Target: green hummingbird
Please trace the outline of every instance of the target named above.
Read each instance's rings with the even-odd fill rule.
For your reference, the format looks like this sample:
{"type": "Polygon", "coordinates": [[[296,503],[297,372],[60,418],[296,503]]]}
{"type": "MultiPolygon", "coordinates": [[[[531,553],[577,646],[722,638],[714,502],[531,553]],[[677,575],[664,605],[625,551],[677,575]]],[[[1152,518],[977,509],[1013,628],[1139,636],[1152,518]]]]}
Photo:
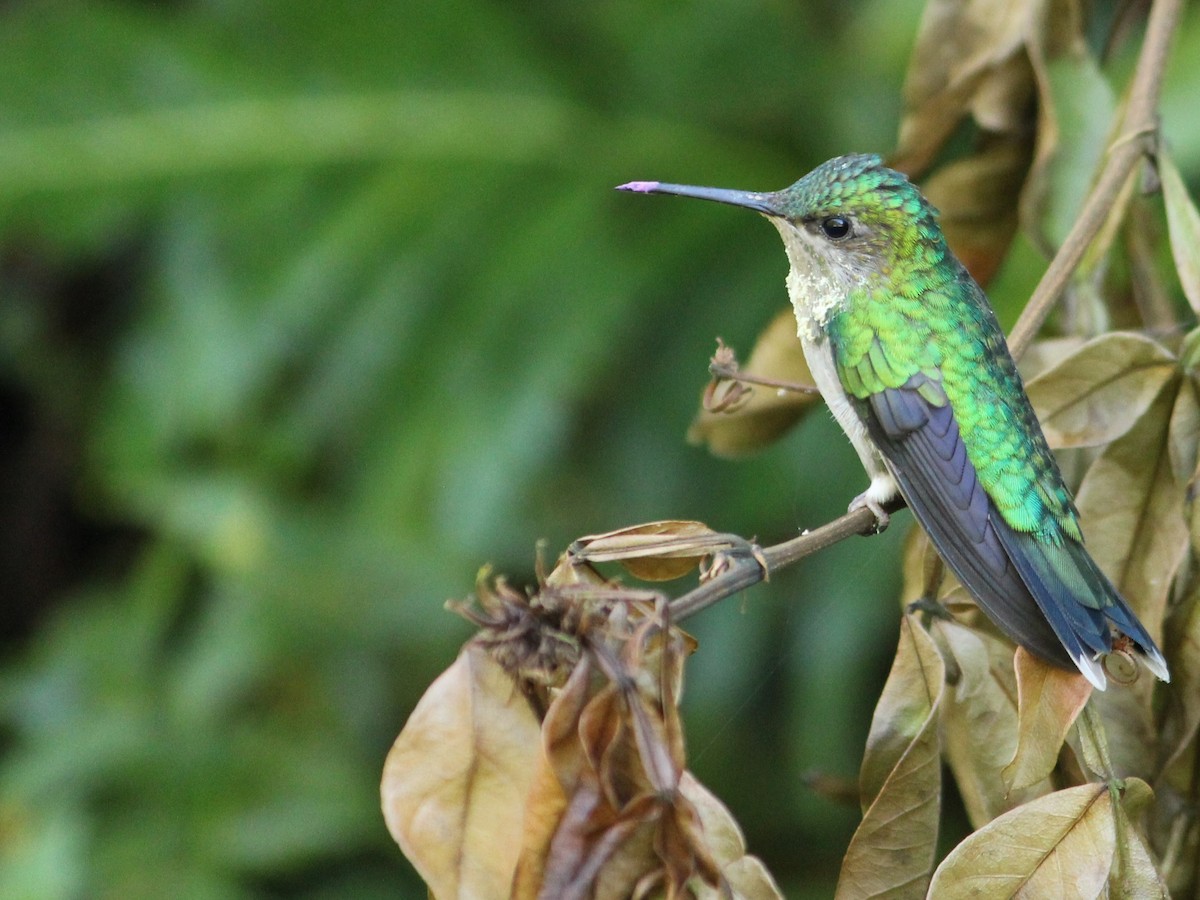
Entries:
{"type": "Polygon", "coordinates": [[[653,182],[630,182],[618,190],[692,197],[752,209],[766,216],[781,234],[790,263],[787,285],[803,349],[818,389],[856,450],[871,480],[849,508],[870,507],[882,529],[888,523],[884,505],[901,495],[947,564],[989,617],[1016,643],[1054,665],[1077,669],[1099,690],[1107,686],[1102,660],[1122,634],[1157,678],[1170,680],[1164,657],[1131,609],[1085,548],[1077,511],[1031,405],[997,319],[982,289],[948,247],[935,209],[903,174],[884,166],[876,155],[847,155],[827,161],[783,191],[761,193],[653,182]]]}

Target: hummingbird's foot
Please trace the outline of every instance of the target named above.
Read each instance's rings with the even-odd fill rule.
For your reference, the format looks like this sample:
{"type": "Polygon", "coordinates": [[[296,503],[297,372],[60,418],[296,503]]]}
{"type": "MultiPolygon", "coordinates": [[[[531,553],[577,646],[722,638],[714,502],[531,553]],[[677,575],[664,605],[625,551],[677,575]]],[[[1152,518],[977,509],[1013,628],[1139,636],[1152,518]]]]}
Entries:
{"type": "Polygon", "coordinates": [[[890,515],[885,505],[896,499],[898,492],[898,487],[890,473],[874,476],[866,491],[855,497],[849,506],[848,512],[852,512],[860,508],[866,507],[872,512],[876,520],[874,527],[870,533],[877,534],[882,533],[890,523],[890,515]]]}
{"type": "Polygon", "coordinates": [[[880,534],[890,525],[890,515],[879,502],[869,497],[867,491],[854,499],[849,506],[848,513],[864,507],[869,509],[875,517],[875,522],[873,527],[867,534],[880,534]]]}

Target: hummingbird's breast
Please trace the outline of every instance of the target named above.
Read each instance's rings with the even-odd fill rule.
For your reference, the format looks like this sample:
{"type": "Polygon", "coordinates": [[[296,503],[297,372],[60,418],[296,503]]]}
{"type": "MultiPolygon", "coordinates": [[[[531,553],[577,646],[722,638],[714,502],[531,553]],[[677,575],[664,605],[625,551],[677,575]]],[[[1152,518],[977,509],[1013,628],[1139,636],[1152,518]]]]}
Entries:
{"type": "Polygon", "coordinates": [[[839,425],[850,440],[872,480],[873,499],[883,501],[896,494],[895,485],[878,450],[869,436],[865,425],[855,408],[838,375],[829,330],[829,322],[846,304],[853,285],[857,280],[852,272],[845,271],[810,243],[809,236],[786,221],[774,220],[784,240],[790,263],[787,285],[797,322],[797,333],[816,386],[839,425]]]}

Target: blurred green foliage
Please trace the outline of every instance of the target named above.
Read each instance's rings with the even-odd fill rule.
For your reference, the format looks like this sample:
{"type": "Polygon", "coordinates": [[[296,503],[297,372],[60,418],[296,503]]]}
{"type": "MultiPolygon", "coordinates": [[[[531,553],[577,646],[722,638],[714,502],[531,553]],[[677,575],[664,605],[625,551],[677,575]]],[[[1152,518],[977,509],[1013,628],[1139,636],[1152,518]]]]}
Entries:
{"type": "MultiPolygon", "coordinates": [[[[731,465],[683,443],[716,334],[742,349],[783,303],[786,263],[769,226],[702,204],[637,201],[610,189],[634,177],[776,189],[835,153],[889,149],[900,113],[900,86],[921,2],[503,4],[458,0],[435,4],[286,2],[28,3],[0,7],[0,535],[5,637],[0,683],[0,896],[13,897],[423,896],[423,889],[384,830],[376,794],[383,756],[416,700],[470,632],[441,602],[468,593],[482,563],[528,581],[539,537],[553,554],[578,535],[660,517],[694,517],[722,529],[774,541],[838,515],[864,482],[852,452],[827,416],[813,416],[795,436],[753,461],[731,465]]],[[[894,648],[899,527],[878,539],[847,542],[693,623],[702,648],[690,666],[686,708],[692,768],[730,807],[790,896],[828,894],[857,815],[805,790],[806,771],[854,777],[872,707],[894,648]]],[[[1200,89],[1200,28],[1191,17],[1168,82],[1165,117],[1184,171],[1200,168],[1200,122],[1183,113],[1200,89]]],[[[1010,322],[1042,264],[1002,274],[996,297],[1010,322]]]]}

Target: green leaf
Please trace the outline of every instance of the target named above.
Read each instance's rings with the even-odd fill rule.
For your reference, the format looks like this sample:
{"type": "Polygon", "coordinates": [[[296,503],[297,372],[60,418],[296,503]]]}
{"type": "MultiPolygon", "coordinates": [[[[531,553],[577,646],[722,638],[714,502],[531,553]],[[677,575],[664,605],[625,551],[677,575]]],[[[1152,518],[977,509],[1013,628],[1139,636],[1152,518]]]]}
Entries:
{"type": "Polygon", "coordinates": [[[1171,156],[1164,147],[1160,147],[1158,155],[1158,168],[1161,179],[1169,232],[1170,243],[1178,278],[1184,293],[1194,312],[1200,313],[1200,213],[1185,184],[1171,156]]]}

